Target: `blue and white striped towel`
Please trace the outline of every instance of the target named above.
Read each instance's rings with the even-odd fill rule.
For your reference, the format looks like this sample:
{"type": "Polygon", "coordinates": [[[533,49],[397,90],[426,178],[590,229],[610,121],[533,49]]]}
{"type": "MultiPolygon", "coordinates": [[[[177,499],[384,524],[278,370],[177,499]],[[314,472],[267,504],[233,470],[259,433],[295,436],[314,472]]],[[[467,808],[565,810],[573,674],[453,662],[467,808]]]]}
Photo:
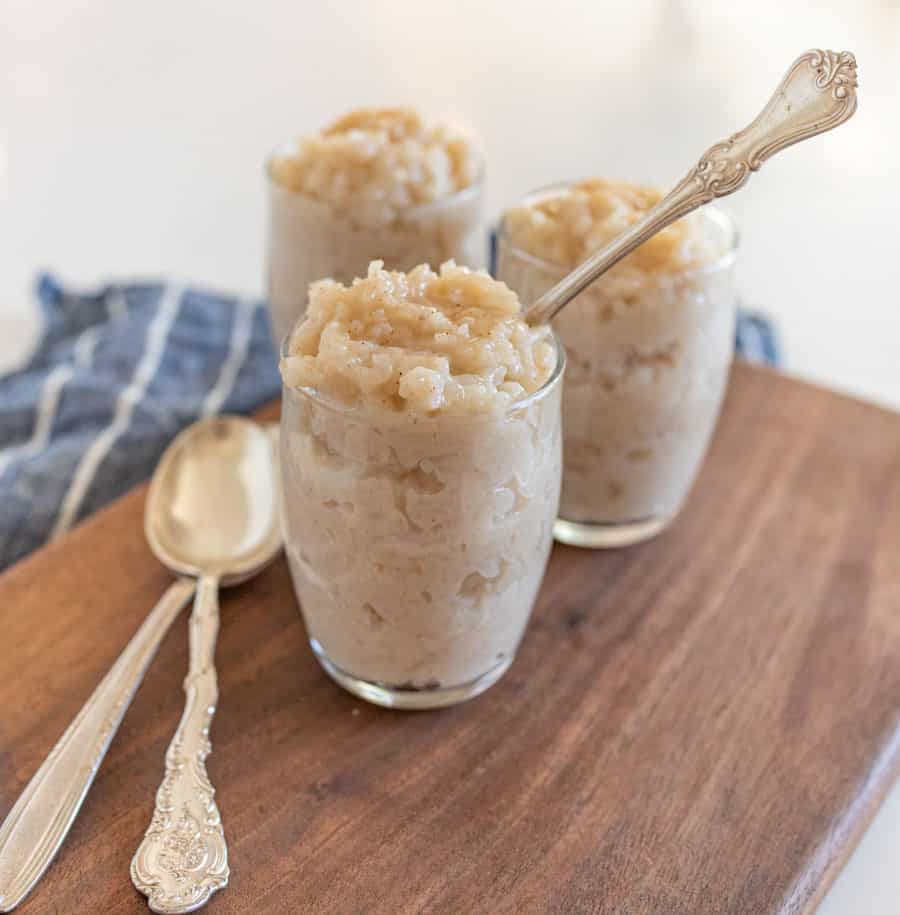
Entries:
{"type": "MultiPolygon", "coordinates": [[[[38,282],[37,296],[46,318],[39,347],[24,368],[0,379],[0,568],[5,567],[150,476],[162,452],[177,432],[197,418],[222,411],[248,413],[279,393],[280,384],[264,305],[260,303],[165,283],[110,284],[89,295],[66,291],[49,275],[38,282]]],[[[777,351],[770,323],[758,316],[741,315],[737,338],[738,351],[757,362],[777,363],[777,351]]]]}
{"type": "Polygon", "coordinates": [[[265,310],[261,303],[162,283],[112,284],[90,294],[69,293],[48,275],[38,281],[37,296],[44,313],[44,330],[36,351],[24,368],[0,379],[0,569],[67,530],[74,524],[149,476],[166,446],[178,431],[199,417],[223,411],[249,412],[280,392],[280,384],[265,310]]]}

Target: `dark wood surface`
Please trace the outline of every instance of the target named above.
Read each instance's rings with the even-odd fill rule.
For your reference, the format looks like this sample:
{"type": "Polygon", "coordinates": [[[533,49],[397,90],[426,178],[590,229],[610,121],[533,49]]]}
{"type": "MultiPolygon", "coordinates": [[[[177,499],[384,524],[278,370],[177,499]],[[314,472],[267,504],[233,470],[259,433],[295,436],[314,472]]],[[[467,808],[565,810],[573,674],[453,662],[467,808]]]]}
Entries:
{"type": "MultiPolygon", "coordinates": [[[[232,885],[210,902],[210,913],[595,913],[681,915],[812,912],[900,767],[900,416],[745,366],[737,366],[716,442],[686,511],[667,534],[644,546],[606,553],[556,547],[531,627],[509,675],[480,699],[445,712],[399,713],[373,708],[343,692],[322,673],[309,652],[284,561],[224,597],[218,655],[221,697],[209,763],[230,846],[232,885]]],[[[144,491],[140,489],[0,577],[0,818],[170,581],[141,536],[144,491]]],[[[186,615],[165,640],[58,858],[21,910],[25,913],[144,913],[147,909],[129,881],[128,864],[148,822],[167,744],[182,708],[181,680],[187,667],[186,615]]]]}

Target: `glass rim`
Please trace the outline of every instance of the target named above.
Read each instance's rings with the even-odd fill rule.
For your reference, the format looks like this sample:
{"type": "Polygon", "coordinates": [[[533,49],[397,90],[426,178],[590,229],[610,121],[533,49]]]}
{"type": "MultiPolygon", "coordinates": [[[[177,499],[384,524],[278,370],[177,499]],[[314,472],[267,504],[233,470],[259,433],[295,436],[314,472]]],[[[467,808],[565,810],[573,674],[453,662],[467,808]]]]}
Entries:
{"type": "MultiPolygon", "coordinates": [[[[520,399],[513,402],[501,413],[443,413],[439,411],[423,414],[400,411],[380,411],[385,415],[391,417],[410,416],[417,420],[433,420],[463,422],[489,421],[508,417],[526,409],[534,403],[544,398],[562,379],[566,366],[566,351],[558,332],[552,326],[548,326],[556,354],[556,363],[552,372],[539,388],[520,399]]],[[[347,415],[360,414],[361,406],[347,404],[309,387],[287,385],[282,375],[282,394],[289,396],[300,396],[332,412],[347,415]]],[[[293,330],[283,339],[279,353],[279,362],[287,357],[289,344],[293,334],[293,330]]]]}
{"type": "MultiPolygon", "coordinates": [[[[462,202],[480,195],[485,185],[486,173],[486,157],[482,150],[473,143],[471,148],[477,161],[477,173],[471,184],[430,201],[403,208],[398,211],[398,216],[414,216],[436,210],[453,203],[462,202]]],[[[285,140],[276,146],[264,160],[263,170],[269,186],[279,188],[289,194],[331,209],[328,201],[289,188],[275,178],[272,172],[272,166],[275,158],[285,150],[294,149],[298,140],[285,140]]]]}
{"type": "MultiPolygon", "coordinates": [[[[719,257],[709,263],[676,271],[663,272],[654,278],[676,277],[680,278],[714,273],[732,266],[735,261],[740,243],[740,234],[733,218],[722,208],[713,204],[705,204],[695,211],[724,231],[727,244],[726,251],[719,257]]],[[[577,264],[571,267],[546,260],[529,252],[512,242],[506,228],[506,213],[512,207],[507,207],[501,217],[497,238],[498,244],[503,243],[519,258],[546,271],[565,275],[577,267],[577,264]]],[[[538,188],[525,194],[515,206],[526,206],[538,199],[554,196],[585,179],[575,179],[566,181],[555,182],[538,188]]]]}

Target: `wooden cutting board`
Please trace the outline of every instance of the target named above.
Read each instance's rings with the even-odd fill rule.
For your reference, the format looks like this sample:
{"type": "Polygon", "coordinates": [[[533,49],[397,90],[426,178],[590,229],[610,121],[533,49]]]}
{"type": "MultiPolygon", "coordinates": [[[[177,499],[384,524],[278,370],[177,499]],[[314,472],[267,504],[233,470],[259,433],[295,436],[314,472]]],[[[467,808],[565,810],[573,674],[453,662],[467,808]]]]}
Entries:
{"type": "MultiPolygon", "coordinates": [[[[221,696],[209,765],[230,846],[232,885],[209,904],[216,913],[658,913],[664,915],[811,913],[900,768],[900,416],[754,368],[737,366],[715,444],[686,512],[666,535],[640,547],[603,553],[557,547],[520,655],[507,676],[484,696],[454,710],[396,713],[366,705],[330,683],[309,652],[284,561],[225,597],[218,653],[221,696]]],[[[0,577],[0,819],[170,580],[141,536],[144,490],[138,490],[0,577]]],[[[186,617],[180,618],[160,649],[61,854],[21,910],[25,913],[144,913],[146,904],[130,885],[128,866],[149,819],[166,747],[182,709],[181,680],[187,668],[186,617]]]]}

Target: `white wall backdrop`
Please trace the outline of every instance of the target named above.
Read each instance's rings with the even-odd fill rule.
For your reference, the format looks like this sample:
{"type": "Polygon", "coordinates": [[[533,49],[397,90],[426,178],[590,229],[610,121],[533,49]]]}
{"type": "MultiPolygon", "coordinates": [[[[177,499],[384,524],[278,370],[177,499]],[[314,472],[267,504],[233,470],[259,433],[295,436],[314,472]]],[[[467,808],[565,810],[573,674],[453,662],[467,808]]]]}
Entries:
{"type": "Polygon", "coordinates": [[[534,186],[569,176],[603,173],[667,184],[676,180],[705,145],[742,125],[754,115],[793,56],[812,45],[855,50],[860,63],[860,110],[850,125],[774,159],[729,206],[743,230],[739,280],[745,298],[778,318],[792,372],[900,407],[900,233],[896,226],[900,181],[900,7],[898,0],[754,0],[753,5],[695,0],[453,0],[359,0],[237,3],[224,0],[0,0],[0,332],[24,339],[32,325],[21,317],[35,269],[44,265],[81,284],[124,274],[170,273],[215,286],[261,292],[264,211],[259,163],[280,139],[320,126],[349,105],[408,102],[468,124],[482,138],[489,158],[489,202],[494,212],[534,186]]]}

